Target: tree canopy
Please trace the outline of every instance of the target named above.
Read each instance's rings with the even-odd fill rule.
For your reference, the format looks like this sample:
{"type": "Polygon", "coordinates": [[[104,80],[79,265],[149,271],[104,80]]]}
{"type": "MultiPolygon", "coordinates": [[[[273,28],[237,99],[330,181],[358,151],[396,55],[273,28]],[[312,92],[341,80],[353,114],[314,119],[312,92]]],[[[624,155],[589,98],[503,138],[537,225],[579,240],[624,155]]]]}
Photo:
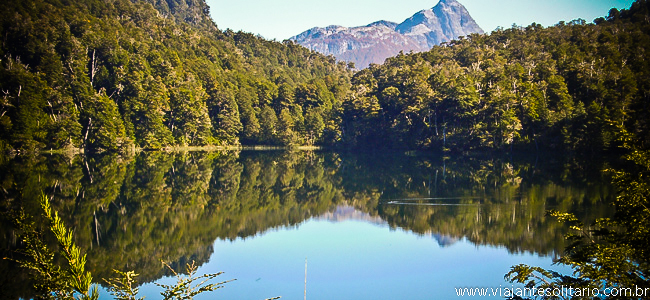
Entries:
{"type": "Polygon", "coordinates": [[[338,127],[303,127],[305,113],[316,114],[325,122],[333,119],[333,113],[347,95],[351,71],[347,65],[289,42],[268,41],[248,33],[219,30],[209,17],[207,5],[202,1],[151,1],[155,6],[145,1],[104,1],[94,0],[72,1],[12,1],[3,4],[6,14],[0,23],[3,40],[0,50],[0,140],[4,149],[27,150],[73,147],[95,152],[116,151],[134,146],[145,149],[159,149],[171,146],[196,145],[274,144],[281,145],[323,143],[324,130],[338,131],[338,127]],[[258,127],[270,125],[264,121],[279,118],[288,132],[267,132],[258,127]]]}
{"type": "Polygon", "coordinates": [[[7,13],[0,23],[4,37],[0,49],[0,146],[6,150],[28,150],[73,147],[95,152],[114,151],[131,148],[158,149],[173,146],[260,144],[281,145],[313,144],[348,147],[380,147],[445,150],[506,149],[513,147],[544,148],[597,152],[615,148],[621,130],[635,134],[641,142],[650,140],[648,99],[650,87],[648,53],[650,46],[647,0],[637,0],[629,9],[609,11],[609,15],[589,23],[579,19],[546,28],[534,23],[525,27],[500,28],[486,35],[473,34],[420,53],[401,54],[353,74],[352,66],[289,42],[269,41],[249,33],[219,30],[209,16],[209,9],[203,1],[54,0],[38,1],[10,1],[5,3],[7,13]]]}
{"type": "Polygon", "coordinates": [[[388,60],[382,65],[373,65],[353,76],[352,95],[343,106],[343,141],[352,146],[387,145],[392,147],[460,150],[483,149],[505,149],[516,146],[597,152],[614,148],[622,130],[635,134],[645,148],[650,139],[649,114],[650,80],[648,76],[650,43],[649,1],[641,0],[633,3],[629,10],[612,10],[607,18],[600,18],[589,24],[580,19],[546,28],[534,23],[525,27],[500,28],[487,35],[474,34],[442,45],[423,53],[401,54],[388,60]]]}

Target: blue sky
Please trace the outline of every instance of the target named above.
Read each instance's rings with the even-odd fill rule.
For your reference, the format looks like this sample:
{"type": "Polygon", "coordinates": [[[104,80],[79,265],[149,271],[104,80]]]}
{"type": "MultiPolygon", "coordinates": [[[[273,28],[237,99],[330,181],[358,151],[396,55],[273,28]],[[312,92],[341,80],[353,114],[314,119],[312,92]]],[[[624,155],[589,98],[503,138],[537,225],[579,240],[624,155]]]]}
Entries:
{"type": "MultiPolygon", "coordinates": [[[[285,0],[205,0],[211,8],[211,15],[220,29],[230,28],[236,31],[241,30],[261,35],[268,39],[283,40],[316,26],[339,25],[350,27],[365,25],[378,20],[386,20],[399,23],[419,11],[436,5],[439,0],[329,0],[325,1],[285,0]]],[[[628,8],[634,0],[457,0],[466,7],[479,25],[486,31],[491,31],[500,26],[508,28],[514,23],[521,25],[528,25],[534,22],[547,26],[553,25],[562,20],[566,21],[581,18],[589,22],[598,17],[606,15],[610,8],[628,8]]]]}

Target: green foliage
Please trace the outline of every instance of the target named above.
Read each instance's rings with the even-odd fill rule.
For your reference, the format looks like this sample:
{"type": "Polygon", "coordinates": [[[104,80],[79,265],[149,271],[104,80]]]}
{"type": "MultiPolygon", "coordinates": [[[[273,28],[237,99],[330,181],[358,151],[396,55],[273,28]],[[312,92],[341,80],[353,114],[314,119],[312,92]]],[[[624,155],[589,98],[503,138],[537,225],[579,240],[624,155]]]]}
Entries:
{"type": "Polygon", "coordinates": [[[170,266],[164,262],[163,263],[174,275],[177,279],[177,283],[174,285],[155,284],[165,289],[161,294],[165,300],[188,300],[193,299],[193,297],[201,293],[214,291],[223,287],[223,285],[234,280],[230,280],[216,283],[205,284],[209,281],[224,273],[207,274],[196,276],[197,267],[195,265],[194,260],[192,263],[186,265],[186,271],[188,275],[179,274],[170,266]],[[199,280],[202,280],[196,284],[195,282],[199,280]]]}
{"type": "Polygon", "coordinates": [[[86,254],[82,254],[80,248],[73,243],[73,232],[67,229],[61,218],[59,217],[58,212],[53,211],[51,207],[50,202],[47,196],[43,195],[40,203],[46,218],[50,223],[50,228],[57,240],[62,254],[65,259],[68,263],[67,277],[66,279],[71,285],[75,292],[81,294],[80,299],[98,299],[99,295],[96,286],[92,286],[92,276],[89,271],[85,271],[86,258],[86,254]]]}
{"type": "Polygon", "coordinates": [[[647,74],[650,67],[647,58],[650,47],[650,27],[646,21],[648,17],[648,1],[641,0],[633,3],[631,7],[594,24],[587,24],[583,21],[562,23],[546,28],[534,23],[529,26],[495,30],[488,35],[474,35],[436,47],[427,52],[395,56],[381,66],[373,65],[354,74],[351,97],[343,105],[343,141],[352,146],[383,146],[397,148],[421,148],[441,150],[503,149],[515,146],[557,149],[586,152],[599,152],[616,148],[621,128],[650,140],[650,129],[646,121],[648,113],[646,89],[650,86],[647,74]],[[378,103],[377,114],[360,113],[361,103],[371,103],[375,97],[378,103]]]}
{"type": "Polygon", "coordinates": [[[84,137],[84,142],[90,150],[99,152],[106,151],[117,151],[127,146],[128,141],[125,135],[125,129],[118,111],[117,105],[102,93],[91,98],[91,101],[87,108],[88,116],[84,137]]]}
{"type": "Polygon", "coordinates": [[[306,144],[311,145],[316,144],[320,139],[325,128],[325,124],[322,115],[318,110],[314,109],[309,109],[305,115],[304,122],[304,129],[307,133],[307,137],[306,144]]]}
{"type": "MultiPolygon", "coordinates": [[[[293,121],[302,120],[308,108],[318,106],[323,121],[333,120],[332,110],[347,97],[351,72],[346,66],[290,42],[268,41],[248,33],[218,30],[209,16],[207,4],[203,0],[181,1],[138,1],[120,0],[108,2],[87,0],[64,3],[56,0],[36,1],[11,0],[3,6],[10,17],[0,20],[0,31],[6,33],[0,49],[0,140],[7,149],[34,151],[45,148],[83,147],[90,152],[115,152],[135,145],[144,149],[159,149],[177,145],[197,146],[219,144],[293,144],[307,140],[307,132],[294,128],[293,133],[281,138],[276,134],[261,131],[260,117],[265,106],[273,107],[277,118],[284,108],[291,109],[293,121]]],[[[311,135],[323,135],[324,129],[311,135]]]]}
{"type": "Polygon", "coordinates": [[[97,287],[92,284],[92,278],[91,273],[85,270],[86,256],[73,241],[73,232],[67,229],[57,212],[52,210],[49,198],[43,194],[40,200],[40,206],[48,223],[47,226],[55,236],[60,250],[55,253],[60,253],[67,263],[66,267],[62,268],[54,262],[55,254],[48,248],[41,234],[36,228],[34,222],[21,211],[16,221],[18,226],[23,232],[23,241],[26,245],[24,252],[26,258],[20,262],[22,266],[31,270],[34,277],[36,290],[46,299],[99,299],[97,287]]]}
{"type": "MultiPolygon", "coordinates": [[[[48,196],[42,195],[40,205],[48,224],[58,243],[59,249],[56,253],[60,253],[67,263],[67,268],[61,268],[55,261],[55,255],[47,246],[42,235],[36,228],[34,222],[22,212],[14,219],[18,227],[23,231],[24,253],[27,258],[20,261],[22,266],[31,270],[34,276],[35,288],[41,298],[46,299],[99,299],[98,287],[92,283],[92,275],[86,269],[86,256],[73,240],[73,232],[66,227],[58,213],[52,209],[48,196]]],[[[216,283],[205,284],[222,273],[195,276],[197,268],[193,262],[187,265],[188,276],[176,273],[168,264],[164,263],[179,280],[175,286],[161,285],[164,289],[161,293],[165,299],[190,299],[199,294],[216,290],[232,280],[216,283]],[[203,280],[197,284],[194,282],[198,280],[203,280]]],[[[123,272],[114,270],[120,277],[105,280],[109,286],[109,292],[117,299],[129,300],[144,299],[136,298],[138,291],[135,280],[138,275],[134,271],[123,272]]]]}
{"type": "Polygon", "coordinates": [[[6,5],[9,17],[0,22],[0,29],[6,33],[0,51],[3,66],[0,71],[0,139],[7,148],[32,151],[44,148],[84,147],[91,152],[115,151],[135,145],[145,149],[159,149],[175,145],[250,144],[294,145],[307,144],[454,150],[503,149],[515,146],[597,152],[618,147],[618,126],[650,140],[650,115],[645,102],[650,82],[645,75],[650,66],[645,58],[650,47],[650,28],[647,24],[647,0],[635,1],[629,10],[621,10],[592,24],[576,21],[545,28],[537,24],[497,30],[488,35],[474,35],[433,48],[428,52],[394,56],[381,66],[373,65],[356,73],[351,83],[349,66],[292,43],[268,41],[248,33],[218,30],[207,13],[207,5],[202,1],[112,1],[82,0],[64,6],[57,1],[11,1],[6,5]]]}
{"type": "MultiPolygon", "coordinates": [[[[589,286],[588,282],[579,280],[577,281],[573,280],[569,277],[563,277],[561,274],[538,267],[533,267],[521,264],[512,267],[510,272],[509,272],[503,277],[510,282],[523,284],[527,288],[531,290],[544,291],[562,290],[566,289],[569,285],[564,286],[561,284],[567,284],[571,282],[570,286],[577,290],[581,290],[585,288],[592,290],[593,286],[589,286]]],[[[554,297],[552,293],[546,298],[551,299],[564,299],[559,295],[554,297]]],[[[545,292],[541,293],[536,293],[545,296],[545,292]]]]}
{"type": "Polygon", "coordinates": [[[499,29],[488,35],[474,35],[433,48],[428,52],[394,56],[381,66],[373,65],[356,73],[351,83],[349,66],[290,42],[268,41],[248,33],[218,30],[208,15],[205,1],[78,1],[65,6],[57,0],[35,1],[10,0],[6,5],[8,17],[0,21],[0,29],[6,33],[0,51],[2,66],[0,70],[0,142],[10,149],[32,151],[44,148],[84,147],[91,152],[118,151],[134,144],[145,149],[159,149],[175,145],[248,144],[309,144],[449,150],[504,149],[516,146],[597,152],[618,147],[619,127],[650,140],[650,114],[646,104],[649,66],[650,28],[646,22],[648,1],[638,0],[627,10],[613,12],[591,24],[578,20],[546,28],[534,23],[528,26],[499,29]],[[279,124],[265,124],[275,120],[266,108],[271,107],[279,124]],[[280,132],[279,126],[292,132],[280,132]]]}
{"type": "Polygon", "coordinates": [[[47,86],[43,79],[38,75],[30,73],[27,66],[21,62],[19,58],[14,58],[10,56],[5,56],[2,60],[3,65],[0,69],[0,79],[3,99],[0,115],[0,125],[2,129],[2,138],[8,141],[13,141],[14,148],[22,150],[33,151],[43,146],[46,141],[47,132],[45,130],[48,124],[48,120],[43,110],[47,104],[47,86]]]}
{"type": "Polygon", "coordinates": [[[35,291],[46,299],[68,299],[72,298],[73,292],[72,288],[66,278],[65,271],[61,269],[58,265],[54,263],[54,255],[49,249],[43,239],[42,233],[37,230],[35,226],[34,221],[29,219],[22,211],[20,215],[15,218],[16,226],[23,232],[22,241],[25,245],[24,250],[20,251],[28,258],[18,262],[25,268],[29,269],[35,283],[34,284],[35,291]]]}
{"type": "Polygon", "coordinates": [[[141,300],[145,297],[139,298],[136,297],[139,291],[138,287],[134,287],[135,282],[135,278],[139,275],[132,271],[124,272],[115,270],[113,271],[119,275],[119,277],[108,279],[110,280],[105,280],[109,285],[108,291],[118,300],[141,300]]]}
{"type": "MultiPolygon", "coordinates": [[[[278,133],[278,138],[280,143],[284,145],[292,145],[296,144],[296,134],[294,131],[294,126],[295,126],[293,118],[291,114],[287,108],[283,108],[278,118],[278,127],[277,125],[278,133]]],[[[322,127],[321,130],[322,133],[322,127]]]]}
{"type": "Polygon", "coordinates": [[[260,134],[262,138],[262,142],[273,145],[277,143],[277,135],[281,133],[277,128],[278,124],[278,119],[276,114],[270,106],[264,106],[261,111],[259,118],[260,122],[260,134]]]}
{"type": "Polygon", "coordinates": [[[219,92],[217,96],[213,100],[214,102],[210,104],[210,116],[213,121],[214,135],[220,138],[222,144],[231,145],[239,145],[239,133],[242,132],[243,127],[238,106],[236,102],[234,94],[228,90],[224,90],[219,92]]]}
{"type": "MultiPolygon", "coordinates": [[[[648,180],[650,173],[650,151],[638,149],[638,141],[623,130],[623,144],[631,151],[626,157],[633,167],[623,170],[608,170],[613,176],[613,182],[617,189],[618,196],[610,204],[616,212],[613,218],[600,218],[587,225],[573,214],[554,211],[548,213],[567,225],[572,230],[565,236],[570,243],[558,262],[570,266],[574,269],[574,276],[565,276],[543,270],[537,267],[521,266],[513,267],[505,278],[521,283],[531,280],[526,284],[532,287],[559,286],[595,289],[603,292],[608,288],[620,288],[645,290],[650,288],[650,253],[650,184],[648,180]],[[535,282],[534,278],[541,278],[537,273],[546,278],[543,283],[535,282]]],[[[633,295],[628,294],[618,298],[635,299],[633,295]]],[[[591,299],[591,297],[576,296],[575,299],[591,299]]]]}
{"type": "Polygon", "coordinates": [[[213,144],[211,131],[212,127],[205,101],[207,94],[197,81],[191,75],[184,81],[170,89],[170,96],[171,112],[169,121],[172,135],[176,138],[177,143],[183,145],[202,145],[213,144]]]}

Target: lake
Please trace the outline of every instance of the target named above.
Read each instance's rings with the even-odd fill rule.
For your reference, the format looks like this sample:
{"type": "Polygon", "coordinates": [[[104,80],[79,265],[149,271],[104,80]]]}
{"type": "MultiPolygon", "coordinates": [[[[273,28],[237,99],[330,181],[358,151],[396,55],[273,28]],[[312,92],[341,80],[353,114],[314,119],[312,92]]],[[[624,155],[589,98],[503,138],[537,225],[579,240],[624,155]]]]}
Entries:
{"type": "MultiPolygon", "coordinates": [[[[545,214],[550,209],[574,213],[587,222],[612,213],[606,204],[614,195],[600,163],[583,163],[546,156],[484,156],[439,155],[420,152],[342,153],[323,151],[232,151],[176,153],[145,152],[132,156],[48,156],[6,159],[0,163],[1,207],[4,212],[20,207],[33,216],[40,213],[36,201],[42,192],[52,197],[52,205],[75,231],[75,241],[88,255],[88,267],[97,282],[113,276],[112,269],[133,270],[141,276],[140,296],[159,300],[161,288],[153,283],[174,284],[175,278],[161,265],[161,259],[177,270],[195,260],[199,274],[223,272],[215,281],[236,279],[213,293],[203,295],[196,299],[263,299],[280,296],[284,299],[303,299],[306,291],[307,299],[447,299],[457,297],[457,288],[478,287],[493,288],[490,298],[501,299],[505,288],[513,287],[502,278],[513,265],[523,263],[570,273],[566,267],[552,264],[562,251],[567,227],[545,214]]],[[[4,259],[0,265],[0,286],[10,298],[31,297],[29,276],[13,262],[4,259]]],[[[15,231],[5,216],[0,240],[4,257],[13,257],[20,244],[15,231]]],[[[111,297],[104,289],[102,299],[111,297]]]]}

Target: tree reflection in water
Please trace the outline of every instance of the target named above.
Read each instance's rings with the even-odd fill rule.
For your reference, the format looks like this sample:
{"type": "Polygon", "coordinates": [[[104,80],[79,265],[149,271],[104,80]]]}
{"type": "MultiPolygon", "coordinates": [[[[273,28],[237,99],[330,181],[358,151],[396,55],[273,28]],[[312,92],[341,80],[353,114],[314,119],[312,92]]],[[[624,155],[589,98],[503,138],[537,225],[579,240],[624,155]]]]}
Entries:
{"type": "MultiPolygon", "coordinates": [[[[69,228],[75,228],[76,243],[88,254],[88,268],[97,280],[110,277],[113,269],[137,271],[140,282],[151,282],[167,274],[160,264],[161,259],[178,268],[193,260],[202,265],[209,259],[215,239],[231,240],[254,236],[273,228],[298,225],[308,219],[347,210],[348,215],[366,219],[434,238],[443,246],[464,238],[478,245],[504,246],[511,252],[558,253],[563,247],[564,226],[544,214],[550,209],[571,212],[588,221],[607,214],[602,204],[614,194],[600,170],[603,166],[553,161],[549,159],[476,156],[446,157],[416,153],[357,154],[326,152],[245,152],[193,152],[181,153],[143,152],[134,157],[106,156],[52,156],[33,158],[16,158],[0,163],[0,206],[3,212],[20,206],[33,215],[38,215],[37,200],[42,190],[52,198],[53,208],[63,215],[69,228]]],[[[30,297],[29,282],[13,262],[2,260],[2,288],[11,298],[30,297]]],[[[11,257],[20,246],[10,222],[3,220],[1,243],[4,256],[11,257]]]]}

